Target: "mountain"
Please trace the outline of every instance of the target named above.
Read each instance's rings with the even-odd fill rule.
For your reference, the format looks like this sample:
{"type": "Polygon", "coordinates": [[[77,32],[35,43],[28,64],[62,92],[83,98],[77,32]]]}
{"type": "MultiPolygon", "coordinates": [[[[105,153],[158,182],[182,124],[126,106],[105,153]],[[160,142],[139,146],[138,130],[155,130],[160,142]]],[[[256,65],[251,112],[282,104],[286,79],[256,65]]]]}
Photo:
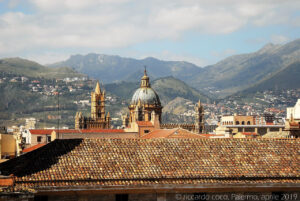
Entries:
{"type": "Polygon", "coordinates": [[[23,111],[36,106],[41,97],[39,94],[35,94],[29,91],[24,90],[23,87],[17,84],[13,83],[8,83],[10,84],[0,84],[0,91],[1,95],[0,104],[0,121],[1,123],[1,119],[9,120],[16,112],[17,111],[23,111]]]}
{"type": "Polygon", "coordinates": [[[189,109],[188,104],[191,101],[186,99],[185,99],[181,97],[176,97],[176,98],[166,104],[163,109],[163,112],[166,112],[171,113],[175,115],[179,115],[185,112],[189,109]]]}
{"type": "Polygon", "coordinates": [[[144,70],[144,66],[147,66],[147,70],[150,77],[155,78],[165,77],[168,76],[172,76],[182,80],[187,80],[191,78],[194,74],[199,73],[203,71],[203,69],[191,63],[186,62],[182,61],[164,61],[160,60],[150,57],[143,59],[139,60],[130,58],[123,58],[119,56],[113,56],[101,54],[96,54],[92,53],[87,55],[75,55],[71,56],[68,60],[49,65],[51,67],[60,67],[65,66],[70,67],[74,69],[79,72],[86,74],[101,81],[105,83],[110,83],[118,81],[139,81],[140,76],[144,70]]]}
{"type": "Polygon", "coordinates": [[[281,90],[294,89],[298,89],[300,85],[300,62],[296,62],[294,63],[287,66],[287,67],[280,71],[270,78],[262,81],[247,89],[241,92],[244,93],[248,93],[260,91],[269,90],[281,90]]]}
{"type": "MultiPolygon", "coordinates": [[[[155,80],[151,82],[151,86],[158,94],[163,105],[165,105],[169,102],[178,97],[184,98],[195,102],[199,100],[206,102],[210,100],[210,98],[196,90],[196,89],[192,88],[182,81],[170,76],[169,77],[161,78],[155,80]]],[[[123,82],[108,84],[104,85],[105,90],[125,100],[130,100],[133,94],[140,84],[137,82],[127,82],[123,81],[123,82]]],[[[139,74],[139,79],[141,76],[139,74]]]]}
{"type": "Polygon", "coordinates": [[[191,87],[184,82],[173,77],[167,77],[165,78],[161,78],[154,81],[152,85],[152,88],[157,92],[160,97],[162,103],[165,104],[171,101],[177,97],[179,97],[190,100],[195,102],[199,100],[206,102],[210,101],[210,98],[203,94],[197,90],[191,87]]]}
{"type": "Polygon", "coordinates": [[[164,106],[163,110],[162,117],[163,122],[170,123],[183,123],[181,122],[189,123],[193,123],[194,121],[194,115],[191,113],[190,112],[190,116],[184,115],[181,114],[187,113],[191,111],[194,111],[194,106],[195,106],[190,100],[180,97],[176,97],[176,98],[172,100],[165,105],[164,106]]]}
{"type": "Polygon", "coordinates": [[[0,59],[0,72],[10,73],[12,74],[31,77],[35,77],[54,78],[77,77],[81,77],[85,75],[81,74],[80,74],[73,70],[73,69],[66,67],[55,68],[51,68],[44,66],[32,61],[20,58],[3,58],[5,59],[0,59]]]}
{"type": "Polygon", "coordinates": [[[232,56],[221,61],[216,64],[204,68],[202,72],[194,75],[191,80],[187,83],[198,89],[214,90],[219,97],[223,97],[229,95],[247,88],[273,76],[287,67],[291,64],[300,61],[300,39],[299,39],[283,45],[278,45],[268,44],[258,51],[253,53],[232,56]]]}
{"type": "Polygon", "coordinates": [[[55,67],[68,66],[79,72],[84,73],[105,83],[125,81],[135,82],[139,81],[140,76],[143,71],[143,66],[147,66],[148,73],[150,77],[155,79],[163,77],[172,76],[183,81],[198,90],[207,94],[212,94],[217,97],[221,98],[235,93],[241,91],[273,76],[291,64],[300,61],[300,39],[281,45],[268,44],[259,50],[253,53],[244,54],[231,56],[213,65],[201,68],[191,63],[180,61],[163,61],[151,57],[140,60],[129,58],[123,58],[119,56],[112,56],[101,54],[75,55],[70,57],[68,60],[53,64],[48,66],[55,67]]]}

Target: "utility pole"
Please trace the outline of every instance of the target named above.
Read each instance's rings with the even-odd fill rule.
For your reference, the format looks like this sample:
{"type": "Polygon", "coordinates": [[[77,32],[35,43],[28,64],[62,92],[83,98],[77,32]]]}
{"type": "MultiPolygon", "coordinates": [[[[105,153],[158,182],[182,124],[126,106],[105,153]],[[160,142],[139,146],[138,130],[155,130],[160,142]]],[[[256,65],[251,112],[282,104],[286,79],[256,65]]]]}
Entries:
{"type": "Polygon", "coordinates": [[[58,118],[57,116],[58,120],[57,122],[58,126],[57,132],[57,136],[59,139],[59,135],[60,123],[60,110],[59,95],[59,85],[57,80],[57,98],[58,112],[58,118]]]}

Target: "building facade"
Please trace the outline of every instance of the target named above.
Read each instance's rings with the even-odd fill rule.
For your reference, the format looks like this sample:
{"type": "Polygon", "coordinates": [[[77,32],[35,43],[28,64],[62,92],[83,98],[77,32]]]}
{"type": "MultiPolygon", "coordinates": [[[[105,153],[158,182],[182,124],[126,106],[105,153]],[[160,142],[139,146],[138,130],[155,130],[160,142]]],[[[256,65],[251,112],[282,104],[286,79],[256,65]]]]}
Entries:
{"type": "Polygon", "coordinates": [[[235,115],[237,114],[233,115],[235,116],[222,116],[221,119],[221,125],[255,125],[255,118],[252,116],[235,115]]]}
{"type": "Polygon", "coordinates": [[[300,138],[300,99],[298,99],[298,100],[294,107],[291,107],[287,108],[287,115],[285,125],[285,130],[289,133],[289,137],[296,138],[300,138]]]}

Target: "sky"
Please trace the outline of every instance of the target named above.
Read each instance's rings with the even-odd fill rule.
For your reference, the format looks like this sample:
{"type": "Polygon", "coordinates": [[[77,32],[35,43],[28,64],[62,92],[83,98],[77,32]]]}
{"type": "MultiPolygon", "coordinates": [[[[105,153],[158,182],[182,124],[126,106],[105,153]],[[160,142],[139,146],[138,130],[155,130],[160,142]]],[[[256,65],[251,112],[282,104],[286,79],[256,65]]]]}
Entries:
{"type": "Polygon", "coordinates": [[[11,57],[20,57],[36,61],[42,64],[47,64],[65,60],[71,55],[78,54],[98,53],[140,59],[148,57],[153,57],[164,60],[188,61],[202,67],[213,64],[231,55],[254,52],[261,48],[267,43],[284,44],[300,37],[300,0],[294,0],[151,0],[0,0],[0,58],[11,57]]]}

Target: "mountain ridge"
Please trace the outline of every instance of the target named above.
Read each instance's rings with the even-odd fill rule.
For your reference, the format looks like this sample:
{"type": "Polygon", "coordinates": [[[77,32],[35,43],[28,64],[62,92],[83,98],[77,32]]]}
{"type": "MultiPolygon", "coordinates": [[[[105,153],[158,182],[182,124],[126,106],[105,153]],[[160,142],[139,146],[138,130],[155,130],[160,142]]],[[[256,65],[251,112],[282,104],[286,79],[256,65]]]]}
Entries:
{"type": "Polygon", "coordinates": [[[68,67],[64,67],[50,68],[42,65],[36,62],[29,60],[17,57],[13,57],[15,58],[6,58],[0,59],[0,71],[3,72],[8,73],[12,73],[18,75],[26,76],[31,77],[37,77],[54,78],[75,77],[86,77],[82,74],[78,73],[72,69],[68,67]]]}
{"type": "Polygon", "coordinates": [[[245,90],[240,92],[241,93],[251,93],[259,91],[270,90],[280,90],[295,89],[299,88],[300,84],[300,62],[295,62],[275,74],[269,78],[261,81],[262,82],[257,83],[253,86],[245,90]]]}
{"type": "Polygon", "coordinates": [[[100,80],[105,83],[125,81],[137,82],[139,78],[138,75],[142,72],[145,65],[150,76],[154,79],[162,77],[172,76],[183,81],[192,87],[203,93],[221,98],[231,95],[237,92],[242,91],[266,79],[270,78],[291,64],[300,61],[300,38],[285,44],[279,45],[269,43],[264,46],[255,52],[230,56],[220,61],[215,64],[206,66],[202,68],[194,64],[183,61],[165,61],[150,57],[142,59],[136,59],[114,55],[113,56],[102,54],[91,53],[86,55],[72,55],[69,59],[51,66],[68,66],[82,73],[85,73],[92,77],[100,80]]]}
{"type": "Polygon", "coordinates": [[[203,69],[194,64],[188,62],[182,61],[165,61],[161,60],[151,57],[147,57],[143,59],[136,59],[124,57],[117,56],[113,56],[102,54],[90,53],[86,55],[73,55],[65,61],[60,62],[47,66],[54,67],[63,66],[67,66],[72,68],[80,72],[101,80],[105,83],[115,82],[120,81],[138,81],[137,77],[134,80],[132,75],[138,73],[145,68],[143,67],[147,65],[147,70],[150,75],[154,78],[165,77],[170,75],[183,80],[189,79],[193,74],[197,73],[202,72],[203,69]]]}
{"type": "Polygon", "coordinates": [[[223,97],[245,89],[252,85],[272,76],[294,62],[300,61],[300,39],[299,39],[283,45],[274,45],[268,44],[256,52],[231,56],[213,65],[204,68],[205,72],[194,76],[191,82],[187,83],[194,87],[198,85],[197,89],[209,87],[214,87],[219,90],[222,90],[222,95],[223,97]]]}

